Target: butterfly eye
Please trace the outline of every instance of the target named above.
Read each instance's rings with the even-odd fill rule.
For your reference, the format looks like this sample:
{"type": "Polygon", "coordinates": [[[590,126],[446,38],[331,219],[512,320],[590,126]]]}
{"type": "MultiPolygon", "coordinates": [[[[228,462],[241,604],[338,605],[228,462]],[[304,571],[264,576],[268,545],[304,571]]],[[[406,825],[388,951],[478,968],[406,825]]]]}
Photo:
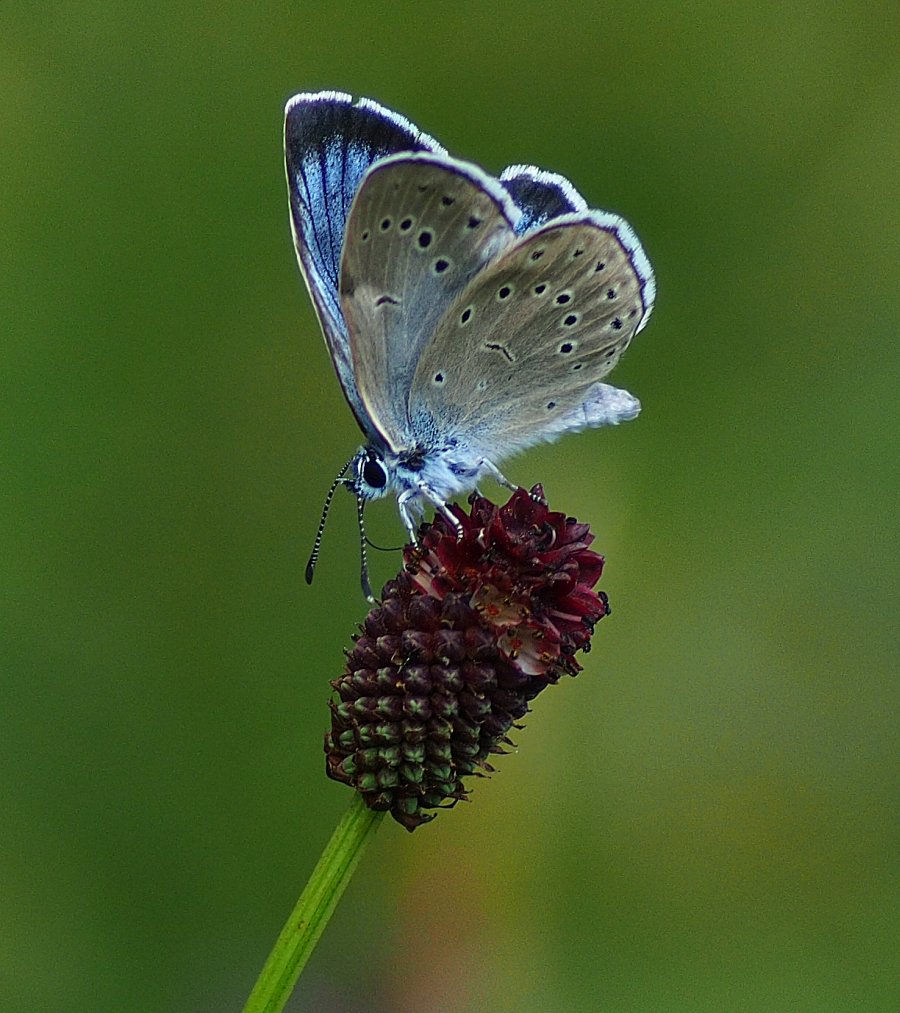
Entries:
{"type": "Polygon", "coordinates": [[[381,221],[380,225],[381,231],[388,231],[391,227],[392,221],[388,216],[381,221]]]}
{"type": "Polygon", "coordinates": [[[611,323],[611,327],[616,330],[621,329],[623,325],[621,319],[615,318],[611,323]]]}
{"type": "Polygon", "coordinates": [[[438,258],[433,265],[433,269],[436,274],[443,274],[450,266],[450,262],[445,258],[438,258]]]}
{"type": "Polygon", "coordinates": [[[413,223],[413,218],[407,217],[401,221],[399,227],[401,231],[405,232],[409,231],[412,227],[413,223]]]}
{"type": "Polygon", "coordinates": [[[572,293],[568,291],[564,291],[557,295],[555,302],[559,305],[563,305],[571,301],[572,293]]]}
{"type": "Polygon", "coordinates": [[[497,298],[499,301],[503,301],[509,298],[513,290],[511,286],[507,285],[503,285],[497,292],[497,298]]]}
{"type": "Polygon", "coordinates": [[[431,244],[433,236],[429,230],[424,230],[419,233],[418,240],[418,244],[421,249],[426,249],[431,244]]]}
{"type": "Polygon", "coordinates": [[[363,480],[372,488],[379,489],[384,488],[387,482],[387,474],[382,464],[375,457],[367,457],[363,466],[362,475],[363,480]]]}
{"type": "Polygon", "coordinates": [[[531,261],[536,261],[540,259],[544,254],[544,248],[534,250],[530,256],[531,261]]]}
{"type": "Polygon", "coordinates": [[[567,327],[571,327],[575,326],[579,322],[579,318],[578,314],[570,313],[565,316],[562,321],[563,326],[567,327]]]}

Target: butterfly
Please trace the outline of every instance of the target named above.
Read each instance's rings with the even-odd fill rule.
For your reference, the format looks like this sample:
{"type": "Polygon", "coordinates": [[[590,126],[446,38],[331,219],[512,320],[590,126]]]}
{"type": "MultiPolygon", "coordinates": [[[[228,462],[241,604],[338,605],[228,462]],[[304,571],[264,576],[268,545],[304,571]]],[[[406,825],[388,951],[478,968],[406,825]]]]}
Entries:
{"type": "MultiPolygon", "coordinates": [[[[632,228],[616,214],[592,209],[565,177],[527,165],[511,165],[495,178],[474,164],[451,157],[441,145],[402,116],[371,100],[333,91],[295,94],[286,104],[284,143],[291,226],[298,260],[344,395],[367,441],[344,466],[329,491],[307,572],[311,582],[331,497],[339,483],[356,493],[360,530],[365,502],[394,492],[403,523],[414,543],[418,516],[428,502],[460,529],[447,501],[489,476],[514,489],[497,466],[504,457],[570,432],[631,420],[641,411],[637,398],[602,381],[650,317],[656,287],[650,264],[632,228]]],[[[363,589],[370,598],[363,537],[363,589]]]]}

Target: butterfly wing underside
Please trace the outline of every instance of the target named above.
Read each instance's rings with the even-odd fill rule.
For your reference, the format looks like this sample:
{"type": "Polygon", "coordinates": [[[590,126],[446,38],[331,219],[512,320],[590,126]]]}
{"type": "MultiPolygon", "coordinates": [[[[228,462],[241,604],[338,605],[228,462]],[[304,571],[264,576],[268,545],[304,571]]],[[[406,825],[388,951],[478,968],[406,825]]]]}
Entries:
{"type": "Polygon", "coordinates": [[[601,383],[646,320],[654,287],[648,264],[633,233],[616,217],[598,211],[565,214],[525,234],[470,283],[444,314],[421,357],[411,389],[409,411],[415,427],[454,436],[492,460],[571,431],[623,421],[635,417],[641,406],[629,393],[601,383]]]}
{"type": "Polygon", "coordinates": [[[317,314],[340,384],[361,428],[370,439],[378,439],[358,392],[352,369],[349,334],[341,313],[338,287],[340,260],[346,223],[354,197],[368,169],[376,161],[398,151],[445,152],[441,145],[401,116],[366,98],[355,102],[350,95],[338,92],[299,93],[288,102],[285,112],[285,159],[292,231],[299,265],[317,314]]]}
{"type": "Polygon", "coordinates": [[[445,312],[481,271],[515,240],[514,226],[519,213],[506,191],[478,167],[440,155],[404,154],[385,159],[369,169],[359,189],[348,218],[340,269],[340,303],[349,334],[351,361],[357,388],[364,410],[396,451],[410,446],[413,438],[407,413],[410,388],[422,352],[445,312]]]}

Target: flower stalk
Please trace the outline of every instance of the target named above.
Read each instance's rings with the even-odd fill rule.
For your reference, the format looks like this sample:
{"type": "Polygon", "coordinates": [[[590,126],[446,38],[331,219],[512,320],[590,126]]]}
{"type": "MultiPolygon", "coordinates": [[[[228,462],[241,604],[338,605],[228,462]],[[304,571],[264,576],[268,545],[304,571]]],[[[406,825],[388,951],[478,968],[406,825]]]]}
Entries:
{"type": "Polygon", "coordinates": [[[353,874],[365,848],[383,819],[383,814],[367,808],[361,797],[356,794],[349,809],[336,828],[275,944],[244,1007],[244,1013],[279,1013],[290,997],[298,979],[353,874]]]}

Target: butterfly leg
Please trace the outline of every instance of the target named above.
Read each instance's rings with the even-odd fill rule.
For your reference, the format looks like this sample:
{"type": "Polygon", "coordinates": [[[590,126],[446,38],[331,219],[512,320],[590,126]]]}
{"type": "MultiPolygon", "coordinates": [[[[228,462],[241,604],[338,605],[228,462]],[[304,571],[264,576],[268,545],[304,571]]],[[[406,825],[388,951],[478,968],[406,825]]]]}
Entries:
{"type": "Polygon", "coordinates": [[[411,544],[415,546],[418,542],[416,531],[417,531],[417,526],[410,510],[410,504],[417,494],[417,491],[413,489],[405,489],[398,497],[397,503],[401,518],[409,534],[411,544]]]}
{"type": "Polygon", "coordinates": [[[457,537],[460,541],[465,533],[462,525],[449,508],[448,504],[429,486],[423,482],[418,482],[415,489],[407,489],[398,496],[398,508],[403,522],[406,527],[410,537],[411,544],[418,545],[417,526],[410,508],[411,504],[418,496],[422,496],[433,504],[451,524],[457,533],[457,537]]]}
{"type": "MultiPolygon", "coordinates": [[[[489,474],[501,485],[511,490],[516,491],[518,487],[504,476],[494,464],[486,458],[481,458],[478,463],[480,469],[485,471],[489,474]]],[[[531,498],[546,505],[546,501],[543,498],[532,493],[531,498]]],[[[480,495],[476,486],[476,491],[480,495]]]]}
{"type": "Polygon", "coordinates": [[[458,541],[462,540],[464,536],[464,529],[461,523],[451,510],[447,502],[433,489],[426,483],[420,480],[416,483],[418,493],[430,502],[440,512],[456,531],[458,541]]]}
{"type": "Polygon", "coordinates": [[[478,462],[479,471],[484,470],[489,474],[501,485],[515,492],[518,487],[503,475],[503,474],[491,461],[486,458],[481,458],[478,462]]]}

